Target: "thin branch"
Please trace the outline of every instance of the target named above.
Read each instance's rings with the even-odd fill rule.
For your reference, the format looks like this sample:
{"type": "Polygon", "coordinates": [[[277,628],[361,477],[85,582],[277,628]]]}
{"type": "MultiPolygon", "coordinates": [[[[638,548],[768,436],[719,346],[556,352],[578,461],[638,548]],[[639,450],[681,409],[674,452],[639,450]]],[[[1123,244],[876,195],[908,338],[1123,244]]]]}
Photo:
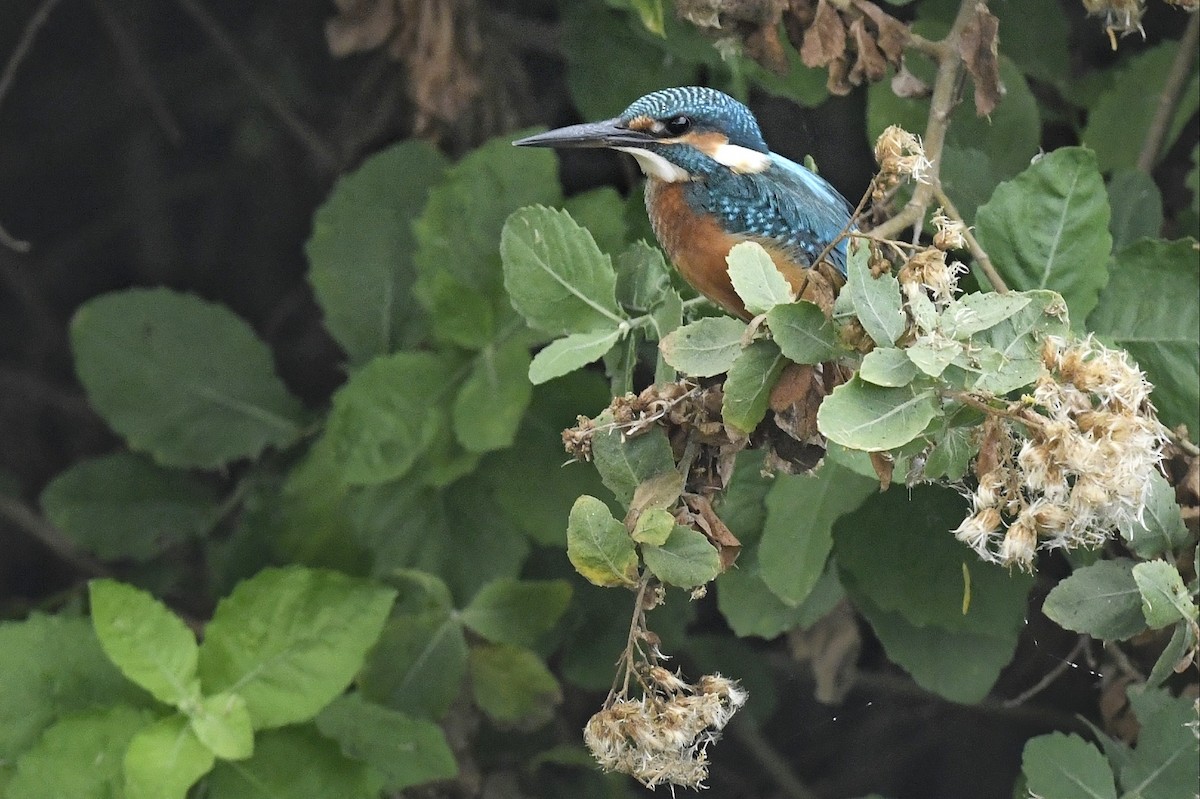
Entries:
{"type": "Polygon", "coordinates": [[[1200,13],[1193,12],[1167,76],[1166,81],[1160,94],[1157,108],[1139,155],[1137,165],[1138,169],[1148,174],[1152,171],[1162,148],[1180,99],[1191,73],[1197,54],[1197,48],[1200,41],[1200,13]]]}
{"type": "Polygon", "coordinates": [[[733,737],[743,746],[759,765],[774,781],[780,790],[781,795],[793,799],[817,799],[817,795],[800,781],[795,775],[786,759],[773,747],[771,743],[761,732],[755,723],[739,716],[734,718],[727,728],[733,737]]]}
{"type": "Polygon", "coordinates": [[[62,560],[72,566],[81,573],[93,576],[106,576],[110,573],[104,566],[78,551],[74,543],[56,527],[18,500],[9,496],[0,495],[0,516],[10,522],[17,529],[25,533],[46,547],[62,560]]]}
{"type": "Polygon", "coordinates": [[[337,171],[338,159],[335,150],[309,125],[294,112],[285,98],[271,84],[258,74],[248,59],[238,48],[234,41],[202,4],[194,0],[175,0],[176,4],[203,30],[240,79],[257,94],[263,104],[296,140],[306,148],[320,170],[327,172],[337,171]]]}
{"type": "Polygon", "coordinates": [[[996,293],[1006,293],[1010,290],[995,268],[989,256],[976,239],[960,213],[946,194],[939,182],[935,190],[935,194],[945,213],[962,225],[962,233],[970,251],[978,264],[980,269],[991,283],[996,293]]]}
{"type": "Polygon", "coordinates": [[[1072,649],[1061,661],[1035,684],[1015,697],[1003,701],[1002,705],[1006,707],[1015,707],[1021,705],[1051,685],[1069,668],[1075,667],[1074,659],[1084,652],[1090,639],[1087,635],[1081,635],[1072,649]]]}
{"type": "Polygon", "coordinates": [[[0,75],[0,105],[5,97],[10,89],[18,69],[30,50],[40,30],[59,0],[45,0],[42,4],[29,19],[14,50],[0,75]]]}
{"type": "Polygon", "coordinates": [[[0,226],[0,244],[16,252],[24,254],[29,252],[31,248],[30,242],[13,237],[3,226],[0,226]]]}
{"type": "Polygon", "coordinates": [[[910,226],[919,231],[934,193],[934,187],[939,184],[943,148],[951,114],[958,102],[964,71],[963,61],[958,46],[962,30],[982,6],[986,8],[986,0],[962,0],[950,32],[941,42],[931,43],[921,40],[921,51],[926,52],[937,61],[938,67],[932,91],[929,118],[923,140],[925,155],[932,164],[928,182],[918,183],[910,200],[898,214],[870,231],[875,238],[893,239],[910,226]]]}

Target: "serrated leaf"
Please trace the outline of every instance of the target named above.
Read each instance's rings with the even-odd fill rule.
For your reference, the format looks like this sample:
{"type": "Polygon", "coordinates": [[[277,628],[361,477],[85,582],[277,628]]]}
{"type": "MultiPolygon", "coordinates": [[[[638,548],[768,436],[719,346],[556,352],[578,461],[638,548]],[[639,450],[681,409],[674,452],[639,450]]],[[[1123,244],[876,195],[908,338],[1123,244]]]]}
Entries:
{"type": "Polygon", "coordinates": [[[1093,153],[1085,148],[1067,147],[1048,153],[1013,180],[1000,184],[988,203],[978,209],[976,235],[1011,289],[1053,289],[1063,296],[1078,326],[1096,305],[1101,290],[1108,281],[1107,263],[1113,240],[1108,229],[1110,214],[1102,178],[1093,153]]]}
{"type": "Polygon", "coordinates": [[[123,765],[126,799],[184,799],[191,786],[212,769],[215,762],[214,753],[201,742],[189,727],[186,717],[177,714],[159,720],[140,730],[131,740],[124,754],[123,765]]]}
{"type": "Polygon", "coordinates": [[[1155,387],[1152,398],[1163,422],[1172,427],[1182,423],[1187,425],[1194,441],[1200,428],[1200,340],[1195,333],[1200,327],[1200,271],[1196,267],[1196,246],[1194,238],[1171,242],[1143,240],[1116,254],[1110,283],[1101,294],[1099,303],[1088,319],[1089,329],[1114,341],[1130,353],[1155,387]]]}
{"type": "Polygon", "coordinates": [[[415,275],[412,258],[416,242],[410,223],[424,208],[431,187],[438,183],[446,168],[446,160],[429,142],[413,139],[396,144],[368,158],[355,171],[342,177],[313,217],[313,232],[305,247],[310,266],[308,277],[323,314],[324,324],[354,365],[362,362],[414,342],[420,312],[410,294],[415,275]]]}
{"type": "Polygon", "coordinates": [[[170,705],[179,706],[198,698],[197,668],[198,650],[195,636],[182,620],[146,592],[114,580],[102,579],[88,583],[94,629],[106,654],[130,680],[144,688],[161,701],[170,705]]]}
{"type": "Polygon", "coordinates": [[[506,220],[501,237],[500,249],[504,265],[504,283],[514,307],[532,326],[551,334],[587,332],[619,326],[626,317],[617,305],[615,295],[616,276],[609,256],[601,252],[587,230],[581,227],[564,211],[534,205],[517,211],[506,220]]]}
{"type": "Polygon", "coordinates": [[[473,646],[469,657],[472,694],[477,706],[496,722],[520,725],[523,729],[535,729],[553,718],[554,707],[561,702],[562,694],[557,681],[538,656],[529,650],[504,644],[473,646]]]}
{"type": "Polygon", "coordinates": [[[551,342],[534,356],[528,367],[528,381],[534,385],[539,385],[579,369],[595,361],[605,355],[620,338],[620,329],[613,329],[584,333],[574,333],[551,342]]]}
{"type": "Polygon", "coordinates": [[[467,666],[468,648],[461,622],[450,606],[443,606],[396,614],[388,621],[376,645],[369,654],[359,678],[359,687],[366,698],[406,713],[434,720],[444,716],[459,694],[467,666]]]}
{"type": "Polygon", "coordinates": [[[684,476],[678,471],[674,469],[647,478],[638,485],[629,506],[629,516],[635,516],[650,510],[673,508],[684,488],[684,476]]]}
{"type": "Polygon", "coordinates": [[[764,248],[756,242],[746,241],[732,247],[726,258],[729,276],[735,290],[750,314],[755,315],[764,314],[777,305],[791,303],[794,299],[789,285],[764,248]]]}
{"type": "Polygon", "coordinates": [[[124,796],[124,780],[122,772],[122,759],[132,738],[152,720],[153,716],[145,710],[136,710],[126,705],[118,705],[110,708],[71,716],[51,725],[32,747],[17,757],[11,779],[4,787],[6,799],[106,799],[124,796]]]}
{"type": "Polygon", "coordinates": [[[919,370],[903,349],[884,347],[874,349],[864,356],[857,375],[863,380],[878,386],[889,387],[900,387],[909,385],[917,375],[919,370]]]}
{"type": "Polygon", "coordinates": [[[569,583],[562,580],[530,580],[500,579],[485,585],[461,612],[462,622],[476,633],[493,642],[527,646],[532,645],[541,634],[553,628],[570,602],[571,590],[569,583]]]}
{"type": "Polygon", "coordinates": [[[301,406],[275,374],[271,353],[246,322],[225,307],[167,289],[132,289],[99,296],[82,305],[71,322],[71,338],[76,370],[92,404],[110,426],[136,450],[147,452],[163,465],[214,468],[240,458],[257,457],[266,447],[290,445],[300,434],[301,406]]]}
{"type": "Polygon", "coordinates": [[[364,656],[378,638],[397,592],[341,573],[295,567],[264,570],[241,584],[218,604],[200,649],[199,668],[202,685],[207,695],[235,689],[245,700],[256,730],[308,720],[344,690],[362,664],[364,656]]]}
{"type": "Polygon", "coordinates": [[[661,546],[666,542],[676,525],[674,516],[667,511],[659,508],[651,508],[637,517],[636,525],[630,536],[635,542],[657,546],[661,546]]]}
{"type": "Polygon", "coordinates": [[[596,425],[592,439],[592,450],[593,460],[604,484],[624,506],[628,507],[632,502],[638,486],[644,481],[654,476],[676,470],[670,445],[662,429],[656,426],[636,435],[625,437],[620,430],[613,427],[611,413],[606,411],[595,419],[596,425]]]}
{"type": "Polygon", "coordinates": [[[615,263],[616,275],[616,296],[620,305],[628,309],[640,312],[648,312],[673,293],[668,267],[661,251],[643,241],[636,241],[618,255],[615,263]]]}
{"type": "Polygon", "coordinates": [[[648,543],[642,547],[642,555],[648,570],[664,583],[686,589],[702,585],[714,579],[721,571],[720,555],[704,534],[687,527],[676,524],[667,539],[660,547],[648,543]]]}
{"type": "Polygon", "coordinates": [[[189,708],[191,730],[203,745],[222,760],[240,760],[249,757],[253,752],[254,733],[252,723],[245,700],[238,693],[225,692],[206,697],[194,708],[189,708]]]}
{"type": "Polygon", "coordinates": [[[893,388],[879,387],[866,382],[857,375],[848,382],[838,387],[823,401],[818,412],[818,428],[827,438],[849,448],[870,451],[882,451],[902,446],[917,437],[941,411],[935,393],[929,389],[921,389],[913,385],[893,388]]]}
{"type": "Polygon", "coordinates": [[[1131,548],[1139,557],[1149,559],[1172,551],[1185,545],[1188,541],[1190,534],[1183,520],[1181,509],[1176,499],[1175,490],[1160,472],[1153,470],[1143,499],[1144,505],[1140,520],[1134,520],[1128,528],[1121,531],[1131,548]]]}
{"type": "Polygon", "coordinates": [[[1105,757],[1096,747],[1076,735],[1056,732],[1030,739],[1025,745],[1022,758],[1022,767],[1027,789],[1031,794],[1056,799],[1117,799],[1112,769],[1105,757]]]}
{"type": "Polygon", "coordinates": [[[838,352],[838,341],[837,332],[830,320],[818,306],[806,301],[777,305],[767,313],[767,322],[773,339],[785,357],[794,362],[804,364],[815,364],[834,359],[838,352]]]}
{"type": "Polygon", "coordinates": [[[857,508],[867,496],[877,490],[878,482],[858,475],[832,462],[825,462],[811,475],[778,475],[766,498],[767,513],[758,552],[758,572],[766,586],[785,603],[794,607],[805,601],[825,570],[825,564],[833,545],[832,524],[842,515],[857,508]]]}
{"type": "Polygon", "coordinates": [[[1197,617],[1197,608],[1189,594],[1178,569],[1171,563],[1159,559],[1136,564],[1132,569],[1132,575],[1141,596],[1141,610],[1150,629],[1159,629],[1180,620],[1195,622],[1197,617]]]}
{"type": "Polygon", "coordinates": [[[849,249],[847,286],[843,289],[852,305],[855,313],[863,328],[877,345],[883,347],[892,345],[904,333],[906,322],[898,280],[892,274],[883,274],[876,278],[872,276],[869,265],[871,248],[865,243],[861,243],[856,240],[849,249]]]}
{"type": "Polygon", "coordinates": [[[403,352],[375,359],[358,371],[334,395],[325,433],[331,447],[331,455],[347,483],[362,485],[382,484],[405,475],[434,441],[444,419],[444,400],[449,388],[446,383],[451,364],[433,353],[403,352]]]}
{"type": "Polygon", "coordinates": [[[927,455],[923,472],[926,478],[932,480],[943,478],[952,481],[959,481],[965,476],[971,459],[978,450],[978,445],[973,442],[973,429],[961,427],[950,427],[939,437],[927,455]]]}
{"type": "Polygon", "coordinates": [[[739,354],[730,368],[723,389],[722,416],[725,423],[746,433],[752,432],[763,419],[769,406],[770,393],[787,363],[775,342],[768,341],[754,341],[739,354]]]}
{"type": "Polygon", "coordinates": [[[742,351],[746,325],[742,321],[730,317],[706,317],[681,327],[668,334],[661,340],[659,348],[665,361],[677,370],[691,376],[708,377],[727,372],[742,351]]]}
{"type": "Polygon", "coordinates": [[[1193,794],[1200,783],[1200,742],[1195,731],[1197,716],[1194,698],[1189,696],[1174,697],[1162,690],[1141,689],[1137,686],[1129,686],[1127,693],[1141,727],[1137,743],[1127,761],[1119,767],[1120,780],[1128,795],[1152,799],[1173,799],[1193,794]]]}
{"type": "Polygon", "coordinates": [[[904,350],[905,354],[922,372],[932,377],[939,377],[950,363],[963,352],[963,345],[958,342],[937,335],[920,337],[904,350]]]}
{"type": "Polygon", "coordinates": [[[623,524],[613,517],[607,506],[600,500],[586,495],[578,498],[571,510],[567,534],[567,554],[574,568],[591,583],[601,586],[632,585],[637,581],[638,558],[634,543],[623,524]]]}
{"type": "Polygon", "coordinates": [[[953,339],[965,339],[1002,322],[1028,306],[1031,298],[1027,295],[1016,293],[1001,294],[995,293],[970,293],[953,300],[940,315],[938,323],[941,332],[953,339]]]}
{"type": "Polygon", "coordinates": [[[126,451],[106,456],[80,461],[58,475],[41,493],[40,503],[48,519],[83,548],[104,559],[131,558],[145,561],[172,544],[207,533],[217,520],[217,498],[214,491],[187,473],[160,468],[146,459],[126,451]]]}
{"type": "Polygon", "coordinates": [[[1097,638],[1109,640],[1125,640],[1145,630],[1146,622],[1141,612],[1139,591],[1133,576],[1133,562],[1125,559],[1099,561],[1076,571],[1053,588],[1044,602],[1043,611],[1048,618],[1066,629],[1089,634],[1097,638]]]}
{"type": "Polygon", "coordinates": [[[978,334],[973,343],[992,347],[999,355],[999,366],[993,370],[985,371],[976,383],[976,388],[1002,395],[1032,383],[1040,373],[1042,367],[1040,357],[1043,339],[1048,335],[1065,336],[1069,331],[1067,307],[1061,296],[1054,291],[1038,290],[1024,293],[1030,298],[1030,304],[1004,321],[978,334]]]}
{"type": "Polygon", "coordinates": [[[476,355],[468,375],[459,388],[452,407],[452,424],[456,439],[468,452],[477,453],[506,448],[512,444],[532,394],[532,386],[526,375],[532,366],[526,342],[518,336],[505,342],[487,346],[476,355]]]}
{"type": "Polygon", "coordinates": [[[458,765],[441,728],[432,722],[415,718],[385,707],[365,701],[358,693],[337,698],[316,717],[316,724],[321,733],[337,742],[347,757],[370,765],[384,775],[386,792],[396,792],[428,782],[451,779],[458,774],[458,765]]]}
{"type": "Polygon", "coordinates": [[[384,780],[382,775],[363,762],[349,759],[309,724],[269,731],[260,735],[254,756],[247,760],[234,763],[218,762],[208,783],[208,799],[329,799],[377,799],[384,780]]]}

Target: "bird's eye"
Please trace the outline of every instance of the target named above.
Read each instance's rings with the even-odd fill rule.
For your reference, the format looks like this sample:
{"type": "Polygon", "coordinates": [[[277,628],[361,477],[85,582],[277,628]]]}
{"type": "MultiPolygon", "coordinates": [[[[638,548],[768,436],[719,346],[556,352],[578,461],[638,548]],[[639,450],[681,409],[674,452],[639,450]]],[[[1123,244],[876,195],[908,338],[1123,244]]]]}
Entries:
{"type": "Polygon", "coordinates": [[[692,119],[685,115],[679,115],[667,120],[664,124],[665,130],[670,134],[674,136],[680,136],[687,132],[692,126],[692,119]]]}

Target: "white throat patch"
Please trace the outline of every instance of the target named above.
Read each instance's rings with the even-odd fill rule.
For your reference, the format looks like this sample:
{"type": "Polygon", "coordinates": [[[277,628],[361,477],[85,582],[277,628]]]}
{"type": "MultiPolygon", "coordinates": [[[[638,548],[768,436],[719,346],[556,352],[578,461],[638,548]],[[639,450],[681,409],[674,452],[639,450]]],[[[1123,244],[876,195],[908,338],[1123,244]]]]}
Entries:
{"type": "Polygon", "coordinates": [[[768,155],[739,145],[725,143],[719,145],[709,153],[713,159],[735,172],[740,174],[753,173],[761,173],[769,167],[771,161],[768,155]]]}
{"type": "Polygon", "coordinates": [[[617,150],[628,153],[634,156],[645,175],[668,182],[679,182],[691,180],[693,176],[685,170],[657,154],[644,149],[629,147],[616,147],[617,150]]]}

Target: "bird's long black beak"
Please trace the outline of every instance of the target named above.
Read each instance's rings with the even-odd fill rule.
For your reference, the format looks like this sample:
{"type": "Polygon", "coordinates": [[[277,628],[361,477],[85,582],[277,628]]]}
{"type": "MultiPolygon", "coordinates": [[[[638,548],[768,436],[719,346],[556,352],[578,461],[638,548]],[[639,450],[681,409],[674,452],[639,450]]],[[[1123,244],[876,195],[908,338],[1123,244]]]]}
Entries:
{"type": "Polygon", "coordinates": [[[654,139],[647,134],[624,126],[619,118],[609,120],[568,126],[517,140],[512,143],[517,146],[573,148],[638,146],[654,139]]]}

